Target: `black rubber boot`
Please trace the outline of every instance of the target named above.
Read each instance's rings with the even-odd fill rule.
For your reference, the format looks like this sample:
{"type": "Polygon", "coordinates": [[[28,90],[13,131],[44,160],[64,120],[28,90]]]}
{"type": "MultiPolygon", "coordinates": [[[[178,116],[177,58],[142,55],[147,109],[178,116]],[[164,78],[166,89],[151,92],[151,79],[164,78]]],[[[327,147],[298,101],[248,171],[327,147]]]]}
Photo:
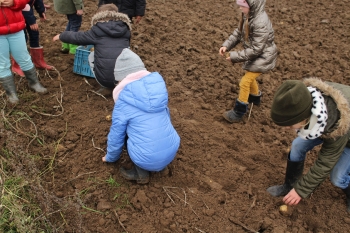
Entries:
{"type": "Polygon", "coordinates": [[[23,71],[28,82],[30,88],[34,90],[35,92],[42,93],[46,93],[47,91],[47,89],[41,85],[41,84],[38,79],[35,67],[33,67],[33,68],[27,71],[23,71]]]}
{"type": "Polygon", "coordinates": [[[350,185],[345,189],[343,189],[343,191],[346,195],[347,203],[347,212],[350,213],[350,185]]]}
{"type": "Polygon", "coordinates": [[[113,93],[113,89],[105,87],[100,86],[102,87],[98,90],[97,89],[97,93],[98,93],[106,97],[112,96],[113,93]]]}
{"type": "Polygon", "coordinates": [[[248,104],[245,103],[238,100],[236,100],[235,105],[233,110],[227,111],[223,113],[223,116],[228,122],[233,123],[241,122],[242,118],[247,111],[248,104]]]}
{"type": "Polygon", "coordinates": [[[134,180],[139,184],[145,184],[149,182],[149,172],[135,165],[132,169],[128,170],[122,167],[120,168],[120,172],[123,177],[128,180],[134,180]]]}
{"type": "Polygon", "coordinates": [[[13,75],[3,78],[0,78],[0,82],[5,90],[6,92],[7,98],[8,96],[8,100],[11,104],[15,104],[18,103],[19,100],[17,96],[16,88],[14,80],[13,75]]]}
{"type": "Polygon", "coordinates": [[[248,101],[249,103],[253,103],[255,105],[259,106],[261,102],[261,98],[262,94],[260,90],[258,95],[249,94],[248,101]]]}
{"type": "Polygon", "coordinates": [[[290,161],[288,158],[287,165],[285,179],[285,180],[284,184],[269,187],[267,190],[271,195],[276,197],[283,196],[284,196],[289,193],[289,192],[293,187],[294,183],[300,178],[303,172],[304,166],[304,161],[296,162],[290,161]]]}

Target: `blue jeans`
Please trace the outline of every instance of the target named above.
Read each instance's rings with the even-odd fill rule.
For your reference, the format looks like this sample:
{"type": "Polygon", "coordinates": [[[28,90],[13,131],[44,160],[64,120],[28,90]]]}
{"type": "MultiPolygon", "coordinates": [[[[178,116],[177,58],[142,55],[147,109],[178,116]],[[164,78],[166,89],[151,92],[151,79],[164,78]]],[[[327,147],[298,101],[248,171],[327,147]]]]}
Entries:
{"type": "Polygon", "coordinates": [[[67,15],[68,23],[66,27],[66,31],[69,31],[78,32],[81,26],[82,22],[82,17],[81,15],[73,14],[69,14],[67,15]]]}
{"type": "Polygon", "coordinates": [[[22,31],[15,33],[4,35],[0,35],[0,78],[4,78],[12,75],[11,68],[10,53],[23,71],[27,71],[33,68],[34,66],[28,51],[23,30],[22,31]]]}
{"type": "MultiPolygon", "coordinates": [[[[345,148],[339,159],[334,167],[331,172],[330,177],[332,184],[342,189],[348,188],[350,181],[350,148],[346,147],[345,148]]],[[[299,137],[293,140],[289,160],[296,162],[304,161],[306,156],[307,152],[313,149],[314,147],[323,143],[322,139],[318,138],[311,140],[305,140],[299,137]]]]}

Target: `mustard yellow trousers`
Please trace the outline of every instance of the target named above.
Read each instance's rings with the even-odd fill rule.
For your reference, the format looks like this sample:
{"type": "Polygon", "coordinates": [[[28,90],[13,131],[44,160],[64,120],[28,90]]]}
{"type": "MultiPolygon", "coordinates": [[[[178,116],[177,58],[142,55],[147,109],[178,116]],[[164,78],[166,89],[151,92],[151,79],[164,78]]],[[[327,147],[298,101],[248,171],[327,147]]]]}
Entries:
{"type": "Polygon", "coordinates": [[[245,103],[248,103],[249,94],[257,95],[259,94],[259,90],[258,85],[256,79],[259,75],[263,74],[261,73],[247,71],[243,77],[242,78],[239,84],[240,88],[240,92],[239,95],[238,100],[245,103]]]}

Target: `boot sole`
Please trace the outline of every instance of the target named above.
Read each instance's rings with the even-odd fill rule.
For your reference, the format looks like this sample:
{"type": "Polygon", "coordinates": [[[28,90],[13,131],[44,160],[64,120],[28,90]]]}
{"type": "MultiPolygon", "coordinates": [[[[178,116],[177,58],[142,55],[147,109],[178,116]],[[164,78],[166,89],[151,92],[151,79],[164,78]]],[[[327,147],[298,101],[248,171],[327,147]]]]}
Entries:
{"type": "Polygon", "coordinates": [[[232,120],[228,117],[226,113],[223,113],[223,116],[225,120],[232,124],[233,123],[238,123],[242,121],[242,119],[236,120],[232,120]]]}

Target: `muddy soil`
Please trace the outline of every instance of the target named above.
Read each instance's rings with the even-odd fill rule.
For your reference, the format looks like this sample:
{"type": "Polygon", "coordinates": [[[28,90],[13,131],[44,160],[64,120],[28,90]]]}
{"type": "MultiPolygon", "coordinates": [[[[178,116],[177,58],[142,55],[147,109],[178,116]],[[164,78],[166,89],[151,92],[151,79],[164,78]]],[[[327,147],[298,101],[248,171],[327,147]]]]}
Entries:
{"type": "MultiPolygon", "coordinates": [[[[65,29],[67,18],[51,9],[47,12],[48,21],[40,24],[41,43],[44,47],[46,61],[57,68],[60,73],[39,71],[41,81],[50,92],[42,96],[29,91],[25,80],[15,77],[21,103],[14,107],[1,103],[6,117],[14,126],[3,133],[0,141],[21,158],[19,169],[24,174],[33,178],[32,191],[40,205],[47,227],[54,232],[243,232],[348,232],[350,217],[345,208],[346,199],[341,190],[333,186],[328,179],[317,188],[311,197],[304,200],[295,208],[290,216],[283,216],[277,211],[282,199],[271,197],[266,191],[266,187],[283,182],[286,165],[286,152],[296,134],[272,124],[269,114],[273,93],[284,80],[315,76],[327,81],[332,81],[350,85],[349,61],[350,57],[350,9],[348,0],[334,2],[324,0],[312,1],[267,0],[266,9],[275,29],[275,41],[280,51],[276,68],[258,78],[263,97],[261,105],[252,107],[242,123],[229,124],[222,117],[222,113],[231,108],[239,90],[238,84],[243,72],[240,64],[231,65],[217,54],[222,43],[237,26],[240,15],[234,1],[196,0],[190,1],[148,0],[146,16],[139,25],[133,25],[131,48],[140,55],[149,71],[157,71],[163,76],[167,84],[172,121],[181,138],[181,147],[167,174],[151,173],[150,184],[140,185],[123,179],[118,172],[121,166],[131,166],[130,160],[124,151],[118,163],[104,164],[101,159],[105,154],[107,136],[111,122],[105,118],[111,114],[114,104],[111,97],[103,98],[94,92],[100,87],[95,80],[73,73],[74,55],[60,54],[60,43],[52,41],[52,37],[65,29]]],[[[97,1],[85,0],[82,31],[89,29],[91,18],[97,8],[97,1]]],[[[317,155],[318,147],[307,156],[305,172],[311,166],[317,155]]]]}

